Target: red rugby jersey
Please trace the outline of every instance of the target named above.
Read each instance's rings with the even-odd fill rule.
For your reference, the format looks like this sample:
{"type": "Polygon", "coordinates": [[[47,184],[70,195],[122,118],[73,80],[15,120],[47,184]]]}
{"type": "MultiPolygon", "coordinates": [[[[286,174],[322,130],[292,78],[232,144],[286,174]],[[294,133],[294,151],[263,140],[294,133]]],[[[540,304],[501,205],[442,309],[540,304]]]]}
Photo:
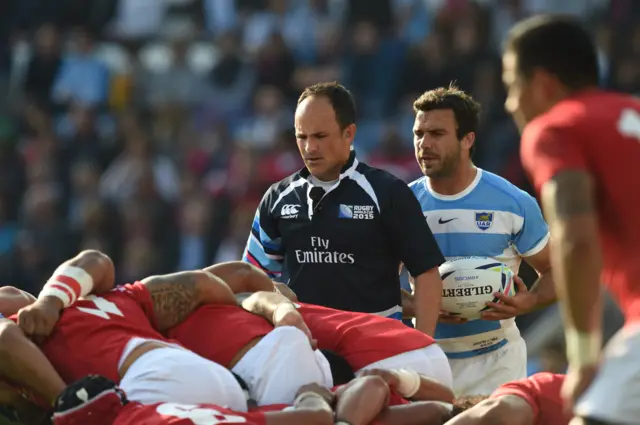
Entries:
{"type": "Polygon", "coordinates": [[[358,370],[372,363],[410,351],[427,347],[434,343],[434,339],[423,333],[404,325],[401,321],[365,313],[342,311],[310,304],[298,303],[296,305],[308,326],[314,338],[318,340],[318,348],[333,351],[345,358],[354,370],[358,370]]]}
{"type": "Polygon", "coordinates": [[[628,320],[640,320],[640,226],[640,192],[638,185],[640,178],[640,101],[632,96],[598,90],[588,90],[562,101],[527,125],[522,135],[521,150],[522,162],[539,193],[544,184],[561,172],[569,170],[586,171],[593,177],[603,258],[602,281],[608,286],[628,320]]]}
{"type": "Polygon", "coordinates": [[[273,330],[273,326],[265,319],[247,311],[240,307],[227,305],[207,305],[199,308],[186,320],[169,331],[169,337],[178,341],[184,346],[205,358],[228,368],[234,356],[253,339],[264,336],[273,330]]]}
{"type": "Polygon", "coordinates": [[[100,296],[91,296],[78,300],[74,305],[64,309],[51,335],[39,346],[65,382],[73,382],[89,374],[98,374],[106,377],[115,382],[119,382],[118,363],[125,347],[131,338],[136,337],[167,341],[156,329],[156,320],[149,290],[141,283],[137,282],[115,288],[111,291],[100,296]]]}
{"type": "Polygon", "coordinates": [[[508,395],[518,396],[526,401],[533,411],[534,417],[534,425],[567,425],[571,418],[564,415],[560,393],[561,388],[564,381],[565,375],[555,374],[545,372],[535,374],[527,378],[505,384],[497,389],[491,396],[493,398],[508,395]]]}
{"type": "Polygon", "coordinates": [[[240,413],[214,405],[182,405],[171,403],[163,403],[145,406],[137,403],[128,403],[117,417],[113,425],[183,425],[206,424],[229,424],[240,423],[248,425],[266,425],[265,414],[260,412],[240,413]]]}

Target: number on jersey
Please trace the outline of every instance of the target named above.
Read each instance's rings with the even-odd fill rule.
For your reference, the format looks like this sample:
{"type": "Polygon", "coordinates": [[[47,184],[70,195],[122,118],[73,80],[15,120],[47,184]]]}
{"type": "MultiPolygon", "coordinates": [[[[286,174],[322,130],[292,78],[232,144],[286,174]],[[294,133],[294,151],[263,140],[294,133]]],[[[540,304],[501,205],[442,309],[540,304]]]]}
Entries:
{"type": "Polygon", "coordinates": [[[84,301],[92,301],[96,308],[79,307],[75,307],[80,311],[109,320],[110,318],[109,314],[118,315],[116,316],[124,317],[124,314],[120,310],[115,303],[101,297],[97,297],[92,295],[90,295],[83,298],[84,301]]]}
{"type": "Polygon", "coordinates": [[[618,123],[618,131],[624,136],[637,139],[640,143],[640,113],[632,108],[627,108],[622,110],[618,123]]]}
{"type": "Polygon", "coordinates": [[[156,408],[156,410],[160,415],[171,416],[182,419],[189,419],[196,425],[214,425],[223,424],[246,423],[247,419],[241,416],[224,414],[214,409],[208,408],[200,408],[199,406],[178,404],[174,403],[163,403],[156,408]]]}

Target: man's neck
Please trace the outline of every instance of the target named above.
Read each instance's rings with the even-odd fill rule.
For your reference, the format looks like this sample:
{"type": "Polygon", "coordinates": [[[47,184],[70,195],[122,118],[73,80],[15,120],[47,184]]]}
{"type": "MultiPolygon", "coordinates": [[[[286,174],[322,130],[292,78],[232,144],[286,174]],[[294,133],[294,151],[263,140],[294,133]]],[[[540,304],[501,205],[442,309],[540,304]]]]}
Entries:
{"type": "Polygon", "coordinates": [[[441,195],[452,196],[464,191],[473,181],[477,174],[478,170],[472,162],[467,163],[469,164],[461,167],[457,172],[450,176],[439,178],[430,178],[429,181],[430,186],[433,191],[441,195]]]}

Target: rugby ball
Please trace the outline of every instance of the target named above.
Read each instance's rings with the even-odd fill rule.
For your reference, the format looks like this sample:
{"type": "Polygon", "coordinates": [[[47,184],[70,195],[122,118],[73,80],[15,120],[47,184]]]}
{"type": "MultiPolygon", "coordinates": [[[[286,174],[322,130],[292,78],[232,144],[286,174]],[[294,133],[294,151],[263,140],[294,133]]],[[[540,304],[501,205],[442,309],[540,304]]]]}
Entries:
{"type": "Polygon", "coordinates": [[[482,312],[490,308],[486,306],[486,302],[500,302],[493,294],[499,292],[511,296],[515,294],[515,288],[513,280],[514,274],[510,268],[502,263],[492,258],[482,257],[464,257],[449,261],[440,266],[439,270],[443,284],[442,303],[442,309],[450,314],[472,320],[480,318],[482,312]]]}

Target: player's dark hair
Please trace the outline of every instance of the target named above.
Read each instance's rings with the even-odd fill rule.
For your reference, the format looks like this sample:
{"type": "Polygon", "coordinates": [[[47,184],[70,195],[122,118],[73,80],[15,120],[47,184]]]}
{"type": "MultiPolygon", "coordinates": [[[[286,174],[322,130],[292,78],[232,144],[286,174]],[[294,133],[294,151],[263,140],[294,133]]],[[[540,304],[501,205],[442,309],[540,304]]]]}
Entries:
{"type": "MultiPolygon", "coordinates": [[[[442,87],[427,91],[420,96],[413,104],[414,112],[426,112],[436,110],[452,110],[455,117],[457,126],[456,131],[456,137],[460,140],[469,133],[477,133],[479,125],[481,108],[480,104],[473,99],[470,95],[461,90],[453,82],[447,87],[442,87]]],[[[475,141],[470,150],[470,157],[475,151],[475,141]]]]}
{"type": "Polygon", "coordinates": [[[599,79],[599,67],[597,53],[594,42],[585,28],[576,20],[569,17],[554,15],[538,15],[522,21],[513,27],[508,36],[505,47],[505,52],[512,52],[516,57],[516,71],[527,79],[537,67],[557,76],[561,83],[572,90],[578,90],[598,85],[599,79]]]}
{"type": "Polygon", "coordinates": [[[317,96],[323,96],[327,98],[333,107],[337,121],[341,129],[344,129],[348,126],[356,123],[356,108],[354,99],[350,91],[337,82],[325,82],[312,85],[304,89],[297,102],[298,105],[307,98],[317,96]]]}
{"type": "Polygon", "coordinates": [[[453,404],[453,409],[451,414],[452,418],[458,415],[475,406],[489,397],[487,396],[465,396],[467,397],[462,397],[455,400],[453,404]]]}
{"type": "Polygon", "coordinates": [[[327,360],[328,360],[333,378],[334,385],[342,385],[347,383],[356,378],[352,368],[347,361],[343,357],[332,351],[326,350],[322,349],[324,350],[320,350],[327,360]]]}

